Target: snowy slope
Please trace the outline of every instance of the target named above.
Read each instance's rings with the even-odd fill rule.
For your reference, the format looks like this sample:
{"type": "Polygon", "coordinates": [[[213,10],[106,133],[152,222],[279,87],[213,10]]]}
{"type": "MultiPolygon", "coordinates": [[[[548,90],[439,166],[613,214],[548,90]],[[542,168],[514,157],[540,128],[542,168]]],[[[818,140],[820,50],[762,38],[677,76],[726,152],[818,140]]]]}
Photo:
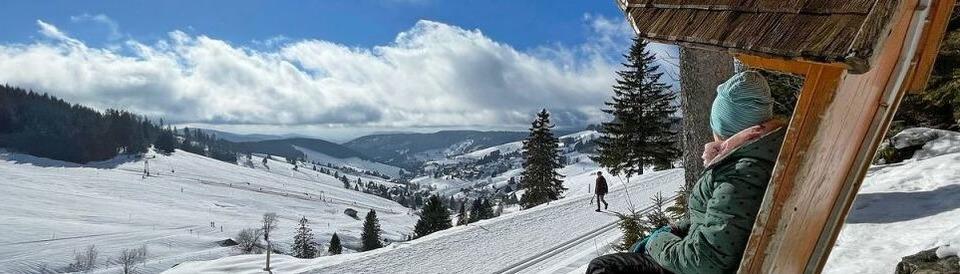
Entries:
{"type": "Polygon", "coordinates": [[[934,141],[929,142],[910,160],[901,163],[871,167],[869,171],[829,259],[823,273],[892,273],[901,257],[911,255],[920,251],[948,244],[960,247],[960,148],[960,134],[953,132],[938,132],[944,134],[934,141]]]}
{"type": "Polygon", "coordinates": [[[383,174],[393,177],[398,177],[401,168],[367,160],[356,157],[342,158],[338,158],[319,152],[298,146],[294,146],[294,148],[304,153],[308,161],[322,163],[322,164],[329,163],[335,164],[341,166],[346,166],[362,170],[376,171],[383,174]]]}
{"type": "Polygon", "coordinates": [[[312,221],[317,240],[325,243],[335,231],[339,234],[348,248],[357,246],[362,222],[342,214],[346,208],[353,208],[364,214],[369,209],[377,209],[386,238],[401,239],[411,232],[416,218],[405,208],[390,200],[346,189],[334,178],[302,167],[296,172],[286,162],[268,161],[269,170],[262,166],[260,159],[254,158],[249,167],[227,163],[180,151],[169,156],[149,154],[149,167],[153,175],[143,180],[144,161],[126,158],[86,165],[80,165],[0,151],[0,228],[0,269],[0,273],[36,273],[42,268],[60,269],[69,263],[73,252],[94,243],[100,251],[100,271],[117,272],[108,261],[116,257],[122,248],[133,248],[146,244],[149,258],[144,269],[148,273],[157,273],[183,261],[213,259],[233,254],[231,249],[217,246],[214,242],[232,237],[242,228],[255,227],[264,212],[276,212],[282,217],[275,238],[282,249],[286,249],[291,241],[296,219],[303,214],[312,221]]]}
{"type": "MultiPolygon", "coordinates": [[[[553,248],[564,242],[607,226],[617,219],[611,214],[594,212],[590,194],[572,191],[567,197],[552,203],[486,220],[466,226],[455,227],[410,242],[396,243],[385,248],[369,252],[325,257],[309,260],[302,260],[285,257],[275,263],[280,272],[289,273],[307,272],[312,273],[495,273],[510,265],[553,248]]],[[[242,257],[230,257],[216,260],[184,263],[165,273],[260,273],[262,256],[246,256],[242,257]]],[[[659,191],[671,195],[682,180],[682,170],[675,169],[643,175],[630,184],[629,193],[637,207],[649,203],[648,197],[659,191]]],[[[611,193],[608,197],[611,210],[626,211],[628,198],[623,184],[612,178],[611,193]]],[[[584,170],[574,168],[565,171],[576,171],[576,173],[567,173],[567,184],[579,188],[593,182],[596,169],[584,170]]]]}

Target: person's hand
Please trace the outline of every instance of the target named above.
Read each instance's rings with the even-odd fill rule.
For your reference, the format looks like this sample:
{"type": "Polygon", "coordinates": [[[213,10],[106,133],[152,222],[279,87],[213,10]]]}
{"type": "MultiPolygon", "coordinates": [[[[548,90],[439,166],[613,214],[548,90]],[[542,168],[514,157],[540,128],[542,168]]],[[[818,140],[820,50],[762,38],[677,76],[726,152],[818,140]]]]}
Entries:
{"type": "Polygon", "coordinates": [[[709,142],[704,145],[704,151],[701,157],[703,161],[704,165],[709,164],[713,159],[719,155],[722,150],[722,146],[723,142],[715,141],[713,142],[709,142]]]}
{"type": "Polygon", "coordinates": [[[659,233],[671,233],[671,227],[668,225],[659,228],[655,230],[649,235],[645,237],[633,245],[630,250],[632,252],[641,254],[645,253],[645,245],[659,233]]]}

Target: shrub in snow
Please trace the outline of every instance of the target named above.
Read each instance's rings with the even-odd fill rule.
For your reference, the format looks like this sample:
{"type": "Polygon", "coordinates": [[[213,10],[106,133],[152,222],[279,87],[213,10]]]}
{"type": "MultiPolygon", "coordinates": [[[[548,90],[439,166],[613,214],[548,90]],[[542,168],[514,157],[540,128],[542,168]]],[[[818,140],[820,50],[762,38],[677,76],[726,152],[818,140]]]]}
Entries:
{"type": "Polygon", "coordinates": [[[126,274],[135,273],[136,269],[136,265],[145,262],[147,254],[146,246],[141,246],[140,248],[130,249],[123,249],[117,260],[121,265],[122,273],[126,274]]]}
{"type": "Polygon", "coordinates": [[[69,265],[68,268],[70,271],[77,272],[82,272],[89,271],[96,268],[96,262],[98,254],[98,251],[95,245],[88,245],[84,250],[80,251],[75,251],[74,258],[74,262],[69,265]]]}
{"type": "Polygon", "coordinates": [[[234,240],[236,243],[235,248],[242,253],[246,254],[255,253],[260,246],[260,237],[263,235],[261,229],[251,228],[247,228],[241,230],[238,234],[234,240]]]}

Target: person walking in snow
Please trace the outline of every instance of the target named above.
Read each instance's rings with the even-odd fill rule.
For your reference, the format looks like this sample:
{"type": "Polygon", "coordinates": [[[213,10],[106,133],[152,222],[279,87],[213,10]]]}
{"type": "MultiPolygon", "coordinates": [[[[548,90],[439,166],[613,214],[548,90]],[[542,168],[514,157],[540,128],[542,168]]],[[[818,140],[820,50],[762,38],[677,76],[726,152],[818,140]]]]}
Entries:
{"type": "Polygon", "coordinates": [[[602,170],[597,172],[597,177],[595,185],[595,190],[597,203],[597,207],[596,211],[599,212],[601,211],[600,205],[601,201],[604,205],[604,209],[608,209],[608,204],[603,197],[608,193],[608,186],[605,179],[602,174],[602,170]]]}
{"type": "Polygon", "coordinates": [[[633,245],[630,252],[604,255],[596,258],[590,262],[586,274],[613,273],[736,273],[757,214],[768,184],[785,132],[782,122],[772,117],[773,100],[766,80],[757,71],[746,71],[735,75],[717,88],[717,95],[712,105],[710,121],[715,140],[705,145],[703,156],[705,170],[690,192],[687,204],[688,220],[661,227],[633,245]]]}

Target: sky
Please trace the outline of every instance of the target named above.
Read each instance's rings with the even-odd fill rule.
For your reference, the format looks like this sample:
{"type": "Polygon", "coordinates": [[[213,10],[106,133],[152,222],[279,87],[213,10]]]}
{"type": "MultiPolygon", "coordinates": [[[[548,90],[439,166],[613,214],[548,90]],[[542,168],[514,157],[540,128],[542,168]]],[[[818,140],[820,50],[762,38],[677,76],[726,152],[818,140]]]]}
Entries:
{"type": "MultiPolygon", "coordinates": [[[[44,92],[97,109],[124,109],[175,125],[203,127],[240,133],[295,134],[342,141],[369,133],[407,131],[426,132],[446,129],[525,130],[537,110],[548,108],[557,127],[576,129],[602,120],[601,105],[611,96],[611,87],[633,33],[613,1],[561,0],[548,1],[330,0],[326,1],[1,1],[0,10],[7,11],[0,24],[0,82],[44,92]]],[[[669,75],[675,68],[669,60],[675,55],[675,48],[653,45],[669,75]]]]}

